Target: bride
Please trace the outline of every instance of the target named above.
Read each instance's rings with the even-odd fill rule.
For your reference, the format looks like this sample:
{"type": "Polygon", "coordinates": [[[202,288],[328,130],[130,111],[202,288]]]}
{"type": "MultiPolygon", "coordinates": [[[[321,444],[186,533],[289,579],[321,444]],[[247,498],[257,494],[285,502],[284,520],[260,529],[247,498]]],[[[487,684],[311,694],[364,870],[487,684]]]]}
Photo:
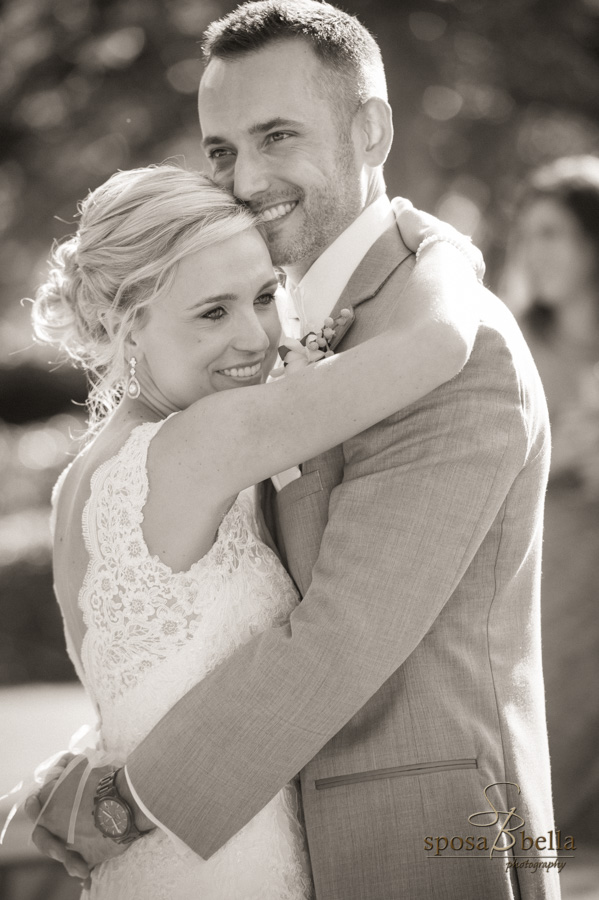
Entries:
{"type": "MultiPolygon", "coordinates": [[[[285,621],[299,600],[296,589],[267,540],[251,486],[347,440],[452,378],[466,362],[476,329],[476,310],[461,299],[474,275],[464,255],[434,238],[416,266],[388,331],[346,352],[332,356],[327,343],[309,353],[295,342],[283,375],[267,383],[281,339],[275,297],[279,284],[255,216],[202,175],[165,165],[116,174],[83,201],[78,233],[55,250],[49,278],[36,295],[32,316],[37,337],[61,347],[90,374],[92,423],[89,441],[58,481],[53,500],[55,589],[63,615],[68,649],[77,672],[99,711],[101,752],[112,773],[180,696],[255,633],[285,621]]],[[[302,900],[313,895],[296,781],[292,782],[210,859],[204,860],[159,828],[132,842],[144,828],[129,822],[122,829],[108,801],[96,800],[96,827],[128,852],[94,866],[88,895],[96,900],[186,898],[209,900],[302,900]]],[[[411,210],[398,223],[412,229],[415,250],[429,222],[411,210]]]]}

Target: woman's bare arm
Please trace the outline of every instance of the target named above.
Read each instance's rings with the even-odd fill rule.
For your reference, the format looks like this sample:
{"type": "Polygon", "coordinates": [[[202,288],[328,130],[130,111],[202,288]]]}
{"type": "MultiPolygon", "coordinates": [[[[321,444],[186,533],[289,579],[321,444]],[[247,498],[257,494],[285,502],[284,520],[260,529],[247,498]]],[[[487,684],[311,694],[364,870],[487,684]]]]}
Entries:
{"type": "Polygon", "coordinates": [[[170,473],[184,473],[182,478],[171,477],[172,488],[193,497],[198,488],[214,502],[237,495],[238,491],[331,448],[417,400],[456,375],[468,360],[478,326],[478,282],[467,259],[449,244],[440,241],[427,247],[410,277],[389,327],[381,334],[353,348],[272,383],[216,393],[202,399],[166,423],[157,437],[157,454],[167,453],[170,473]]]}

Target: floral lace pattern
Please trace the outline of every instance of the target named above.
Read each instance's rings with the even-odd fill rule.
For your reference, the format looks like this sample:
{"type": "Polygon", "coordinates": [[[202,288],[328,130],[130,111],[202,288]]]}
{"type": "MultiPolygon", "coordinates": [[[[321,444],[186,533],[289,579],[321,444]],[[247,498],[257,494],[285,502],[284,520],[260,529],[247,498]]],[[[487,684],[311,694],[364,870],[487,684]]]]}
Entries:
{"type": "MultiPolygon", "coordinates": [[[[253,488],[242,492],[222,520],[216,540],[208,553],[184,572],[175,572],[149,551],[142,533],[143,509],[148,495],[147,456],[149,444],[163,423],[146,423],[135,428],[118,454],[100,466],[92,476],[90,497],[83,513],[83,533],[90,560],[79,600],[87,629],[82,648],[82,663],[86,684],[100,710],[102,746],[116,760],[125,758],[153,726],[190,688],[254,634],[285,621],[298,601],[296,591],[276,555],[258,537],[253,488]]],[[[98,900],[304,900],[314,897],[296,783],[289,783],[223,847],[206,862],[159,830],[135,843],[125,854],[94,869],[89,897],[98,900]]]]}

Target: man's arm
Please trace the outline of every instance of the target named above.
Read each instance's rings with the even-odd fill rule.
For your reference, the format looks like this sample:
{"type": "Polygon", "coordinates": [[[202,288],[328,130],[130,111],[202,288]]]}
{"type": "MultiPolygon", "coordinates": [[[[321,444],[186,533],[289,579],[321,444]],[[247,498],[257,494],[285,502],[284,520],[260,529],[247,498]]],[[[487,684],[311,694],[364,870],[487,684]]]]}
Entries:
{"type": "Polygon", "coordinates": [[[418,645],[457,586],[499,510],[527,455],[527,440],[516,379],[510,355],[496,335],[488,332],[462,374],[418,403],[346,443],[345,479],[331,494],[330,516],[310,589],[287,623],[258,635],[203,680],[166,715],[130,757],[127,768],[134,787],[148,809],[203,857],[208,857],[248,821],[347,723],[418,645]],[[493,344],[491,356],[483,347],[493,344]]]}

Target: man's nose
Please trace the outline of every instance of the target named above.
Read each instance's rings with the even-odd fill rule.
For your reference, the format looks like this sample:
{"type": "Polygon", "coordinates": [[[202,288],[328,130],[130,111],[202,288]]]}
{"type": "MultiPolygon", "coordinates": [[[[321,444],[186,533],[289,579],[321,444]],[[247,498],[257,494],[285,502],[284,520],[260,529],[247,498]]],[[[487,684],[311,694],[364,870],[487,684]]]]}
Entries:
{"type": "Polygon", "coordinates": [[[256,150],[239,150],[235,162],[232,190],[235,196],[242,201],[249,203],[258,199],[260,195],[268,190],[270,182],[266,161],[262,155],[256,150]]]}

